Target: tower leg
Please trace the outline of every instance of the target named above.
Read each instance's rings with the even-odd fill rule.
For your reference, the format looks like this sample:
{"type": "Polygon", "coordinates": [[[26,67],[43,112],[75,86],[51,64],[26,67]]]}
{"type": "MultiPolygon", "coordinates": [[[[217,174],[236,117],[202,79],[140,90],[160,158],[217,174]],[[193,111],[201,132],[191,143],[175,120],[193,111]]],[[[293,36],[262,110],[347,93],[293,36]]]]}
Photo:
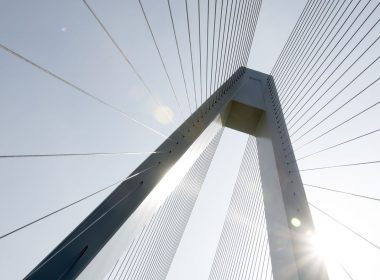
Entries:
{"type": "Polygon", "coordinates": [[[254,135],[257,139],[260,172],[261,174],[268,238],[270,249],[274,280],[294,279],[305,280],[322,280],[329,279],[322,259],[316,254],[312,243],[314,232],[314,227],[306,196],[282,113],[281,108],[276,105],[279,101],[272,77],[262,73],[248,69],[243,78],[243,85],[236,94],[228,109],[225,119],[226,126],[254,135]]]}

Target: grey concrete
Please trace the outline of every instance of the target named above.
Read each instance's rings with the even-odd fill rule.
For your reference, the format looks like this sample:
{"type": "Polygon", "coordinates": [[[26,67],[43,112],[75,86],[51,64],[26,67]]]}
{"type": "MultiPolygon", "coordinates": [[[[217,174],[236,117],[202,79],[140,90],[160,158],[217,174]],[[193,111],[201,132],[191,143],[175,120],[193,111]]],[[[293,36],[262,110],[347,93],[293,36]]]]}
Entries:
{"type": "MultiPolygon", "coordinates": [[[[265,210],[274,279],[279,280],[289,279],[312,280],[328,279],[327,273],[324,264],[313,250],[310,236],[314,235],[314,227],[303,186],[287,131],[286,125],[283,120],[281,108],[275,111],[274,105],[278,102],[278,96],[271,76],[251,70],[247,70],[245,79],[246,83],[242,86],[232,102],[238,102],[251,107],[252,111],[262,111],[261,115],[255,114],[256,118],[250,118],[254,123],[254,129],[244,131],[256,136],[257,140],[264,199],[265,210]]],[[[230,113],[224,118],[226,124],[230,127],[236,121],[230,121],[230,116],[235,120],[239,118],[239,111],[230,109],[230,113]]],[[[242,112],[241,120],[245,118],[248,109],[246,107],[242,112]]],[[[242,131],[239,125],[238,130],[242,131]]]]}

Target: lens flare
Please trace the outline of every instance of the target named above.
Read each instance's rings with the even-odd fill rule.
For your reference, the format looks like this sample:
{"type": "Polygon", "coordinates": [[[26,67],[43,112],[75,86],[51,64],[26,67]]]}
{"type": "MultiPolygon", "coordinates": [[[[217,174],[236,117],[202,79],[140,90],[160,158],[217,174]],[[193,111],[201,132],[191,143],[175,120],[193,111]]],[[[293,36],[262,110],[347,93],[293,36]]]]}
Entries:
{"type": "Polygon", "coordinates": [[[158,122],[162,124],[166,124],[170,123],[173,119],[174,115],[173,111],[167,106],[158,106],[154,109],[153,113],[154,117],[158,122]]]}
{"type": "Polygon", "coordinates": [[[298,217],[293,217],[291,220],[291,224],[295,227],[297,228],[301,226],[302,223],[301,223],[300,219],[296,218],[298,217]]]}

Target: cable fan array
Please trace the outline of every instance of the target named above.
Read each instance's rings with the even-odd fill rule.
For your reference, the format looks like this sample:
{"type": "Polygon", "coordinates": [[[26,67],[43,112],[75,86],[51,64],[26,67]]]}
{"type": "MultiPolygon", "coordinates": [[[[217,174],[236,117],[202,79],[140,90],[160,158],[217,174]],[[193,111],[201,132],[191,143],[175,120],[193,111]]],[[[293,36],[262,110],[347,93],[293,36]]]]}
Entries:
{"type": "MultiPolygon", "coordinates": [[[[283,154],[289,163],[297,162],[306,188],[310,205],[316,219],[326,219],[346,230],[352,235],[368,244],[373,248],[379,249],[379,243],[366,237],[364,231],[353,224],[349,225],[330,212],[343,207],[335,202],[333,207],[326,202],[333,193],[357,199],[357,203],[364,203],[362,199],[370,201],[379,201],[378,194],[373,195],[367,194],[363,187],[371,193],[371,186],[365,187],[364,178],[371,179],[370,184],[376,185],[378,180],[378,164],[380,163],[378,155],[379,127],[376,119],[379,113],[380,94],[379,75],[380,1],[319,1],[309,0],[306,5],[271,72],[279,95],[275,108],[277,113],[282,112],[284,117],[281,121],[282,133],[288,133],[290,141],[288,147],[292,144],[296,155],[294,159],[289,159],[290,153],[283,154]],[[328,182],[345,182],[345,186],[328,182]],[[328,207],[335,210],[324,210],[328,207]]],[[[349,279],[353,279],[352,267],[347,268],[343,261],[335,260],[349,279]]]]}
{"type": "MultiPolygon", "coordinates": [[[[160,2],[165,8],[164,16],[170,24],[163,29],[170,31],[170,41],[175,45],[175,52],[169,57],[160,37],[162,27],[155,23],[153,10],[156,3],[142,0],[126,3],[138,11],[135,22],[139,22],[138,30],[145,30],[144,35],[154,50],[149,55],[154,56],[160,62],[149,66],[154,68],[158,76],[163,77],[162,83],[166,83],[170,91],[157,93],[156,85],[140,66],[145,63],[138,60],[125,44],[128,40],[106,16],[118,8],[109,3],[106,11],[100,8],[101,4],[93,0],[82,0],[79,7],[75,4],[82,14],[91,20],[85,23],[91,26],[89,33],[94,32],[104,40],[98,43],[106,45],[114,52],[119,64],[130,71],[132,79],[150,99],[156,108],[164,108],[160,113],[164,114],[172,129],[176,129],[179,123],[187,119],[205,102],[210,108],[218,97],[211,95],[237,71],[247,64],[261,5],[261,0],[228,1],[224,0],[206,1],[172,1],[168,0],[160,2]],[[169,109],[167,103],[175,104],[169,109]],[[176,72],[180,73],[181,80],[179,80],[176,72]],[[179,65],[175,69],[172,65],[179,65]],[[187,40],[183,40],[184,34],[187,40]]],[[[109,93],[91,86],[60,69],[61,60],[70,61],[70,57],[57,56],[52,63],[47,63],[49,55],[41,50],[37,56],[31,56],[27,45],[21,47],[5,38],[0,38],[0,51],[15,64],[22,64],[43,77],[48,82],[52,82],[79,97],[90,104],[95,104],[111,115],[121,116],[126,123],[145,131],[144,137],[148,138],[168,139],[168,128],[149,122],[148,119],[133,113],[132,105],[114,102],[117,98],[113,99],[113,89],[115,85],[109,85],[109,93]]],[[[110,183],[95,188],[88,193],[69,201],[61,202],[45,213],[26,222],[15,222],[17,226],[0,233],[0,242],[5,242],[11,238],[21,236],[25,230],[46,222],[96,196],[106,195],[122,183],[138,175],[152,171],[157,166],[152,166],[136,174],[124,174],[110,183]]],[[[43,161],[68,159],[77,160],[97,158],[101,160],[119,156],[127,157],[134,155],[145,157],[155,153],[170,153],[170,151],[137,151],[127,148],[117,151],[110,150],[86,151],[71,150],[67,146],[62,153],[60,148],[55,152],[33,151],[29,153],[22,149],[18,152],[1,151],[0,156],[1,161],[39,160],[43,161]]],[[[61,27],[60,32],[68,33],[71,28],[61,27]]],[[[212,154],[208,153],[204,156],[208,157],[212,154]]],[[[49,37],[43,39],[49,42],[49,37]]],[[[154,142],[157,147],[160,142],[154,142]]],[[[100,121],[103,116],[98,115],[100,121]]],[[[32,122],[27,126],[34,126],[32,122]]],[[[40,205],[44,205],[43,200],[40,205]]]]}

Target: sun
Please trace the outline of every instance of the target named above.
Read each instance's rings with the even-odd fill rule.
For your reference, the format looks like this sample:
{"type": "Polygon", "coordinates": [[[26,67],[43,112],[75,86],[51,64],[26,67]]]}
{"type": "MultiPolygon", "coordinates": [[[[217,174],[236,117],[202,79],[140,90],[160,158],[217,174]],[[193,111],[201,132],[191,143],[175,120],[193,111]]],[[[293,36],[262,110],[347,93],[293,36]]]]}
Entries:
{"type": "Polygon", "coordinates": [[[313,216],[317,230],[309,235],[309,240],[312,256],[324,263],[330,279],[348,279],[347,272],[344,270],[351,269],[352,260],[350,252],[360,252],[364,249],[360,245],[360,243],[355,242],[355,237],[346,232],[342,228],[338,227],[330,222],[323,219],[319,219],[313,216]]]}
{"type": "Polygon", "coordinates": [[[328,260],[329,256],[331,256],[332,252],[331,253],[331,248],[328,248],[326,240],[323,240],[319,234],[315,233],[314,233],[309,237],[310,239],[310,241],[312,248],[313,253],[321,260],[325,262],[328,260]]]}

